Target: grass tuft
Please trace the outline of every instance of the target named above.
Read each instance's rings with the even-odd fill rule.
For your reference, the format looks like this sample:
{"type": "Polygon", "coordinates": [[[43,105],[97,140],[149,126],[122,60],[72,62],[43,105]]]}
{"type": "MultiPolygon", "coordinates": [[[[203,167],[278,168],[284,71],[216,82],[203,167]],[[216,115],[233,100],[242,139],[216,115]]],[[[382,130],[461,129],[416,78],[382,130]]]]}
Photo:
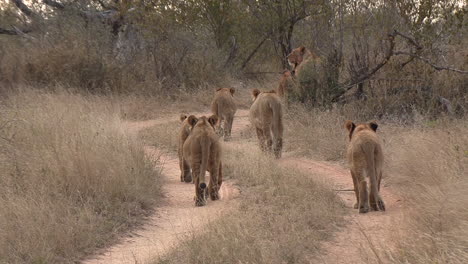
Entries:
{"type": "Polygon", "coordinates": [[[94,250],[107,244],[120,232],[137,223],[150,212],[159,195],[158,173],[154,171],[152,162],[147,159],[138,140],[126,132],[119,117],[119,109],[115,107],[104,98],[74,95],[64,92],[50,94],[26,90],[9,96],[7,104],[0,108],[0,235],[0,262],[11,263],[71,263],[94,250]]]}

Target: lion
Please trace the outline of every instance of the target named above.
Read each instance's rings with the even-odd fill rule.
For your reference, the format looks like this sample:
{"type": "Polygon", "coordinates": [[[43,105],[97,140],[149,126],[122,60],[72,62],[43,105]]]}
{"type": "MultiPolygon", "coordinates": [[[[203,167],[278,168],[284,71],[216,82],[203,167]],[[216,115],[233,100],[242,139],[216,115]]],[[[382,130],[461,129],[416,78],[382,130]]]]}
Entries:
{"type": "Polygon", "coordinates": [[[264,151],[271,151],[273,145],[273,152],[276,158],[280,158],[281,154],[283,141],[282,140],[283,133],[282,110],[281,100],[274,90],[267,92],[261,92],[257,89],[252,90],[253,102],[249,112],[249,118],[253,127],[255,127],[261,150],[264,151]]]}
{"type": "Polygon", "coordinates": [[[288,62],[293,69],[291,71],[285,70],[282,75],[277,90],[277,94],[284,99],[287,95],[289,90],[294,88],[296,84],[295,78],[299,75],[304,65],[311,61],[316,61],[320,58],[316,54],[312,52],[303,46],[301,46],[293,50],[287,57],[288,62]]]}
{"type": "Polygon", "coordinates": [[[181,127],[179,132],[178,145],[178,150],[179,164],[181,172],[181,182],[188,182],[186,183],[192,182],[192,177],[190,169],[187,163],[185,161],[184,163],[183,154],[183,145],[189,135],[191,131],[191,127],[190,123],[196,123],[198,119],[193,115],[187,117],[187,115],[183,114],[180,115],[181,127]]]}
{"type": "Polygon", "coordinates": [[[289,88],[292,81],[292,75],[290,71],[286,70],[285,70],[282,75],[280,80],[279,85],[276,92],[281,97],[285,97],[285,96],[290,88],[289,88]]]}
{"type": "Polygon", "coordinates": [[[222,178],[221,145],[219,138],[215,131],[215,126],[218,120],[217,115],[213,115],[208,118],[204,116],[197,119],[199,120],[189,119],[188,122],[192,128],[190,134],[187,138],[183,146],[183,160],[188,164],[191,169],[195,185],[195,206],[202,206],[206,204],[205,195],[209,196],[213,200],[219,200],[219,190],[222,184],[222,178]],[[206,187],[205,177],[206,171],[210,171],[210,179],[208,187],[206,191],[206,187]]]}
{"type": "Polygon", "coordinates": [[[354,190],[357,202],[354,206],[355,209],[359,209],[359,213],[368,213],[369,207],[376,211],[385,211],[385,207],[384,202],[379,193],[382,176],[382,170],[384,157],[380,140],[376,132],[379,125],[373,122],[355,125],[352,121],[348,121],[344,124],[349,133],[350,142],[347,151],[347,155],[354,186],[354,190]],[[368,194],[368,188],[366,178],[370,180],[370,191],[368,194]]]}
{"type": "Polygon", "coordinates": [[[294,76],[298,76],[304,66],[305,65],[310,61],[314,61],[319,59],[319,57],[308,49],[303,46],[301,46],[297,48],[292,50],[292,51],[287,57],[288,62],[293,69],[292,74],[294,76]]]}
{"type": "Polygon", "coordinates": [[[216,129],[218,133],[222,134],[225,141],[229,140],[231,136],[231,133],[234,116],[237,109],[233,96],[235,92],[235,88],[220,88],[216,90],[211,106],[212,114],[216,115],[219,119],[217,124],[216,129]]]}

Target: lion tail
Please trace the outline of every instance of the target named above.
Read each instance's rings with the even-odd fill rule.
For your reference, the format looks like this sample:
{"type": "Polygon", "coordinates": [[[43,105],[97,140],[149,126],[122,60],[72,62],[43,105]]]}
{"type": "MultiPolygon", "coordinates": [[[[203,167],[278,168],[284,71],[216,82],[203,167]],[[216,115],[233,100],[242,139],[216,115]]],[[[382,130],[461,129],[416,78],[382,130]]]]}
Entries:
{"type": "Polygon", "coordinates": [[[375,160],[375,146],[374,146],[370,144],[366,144],[363,149],[364,154],[366,161],[367,166],[366,169],[366,173],[369,179],[371,192],[373,196],[375,202],[379,201],[379,194],[378,189],[377,174],[375,160]]]}
{"type": "Polygon", "coordinates": [[[275,100],[273,103],[269,103],[273,113],[272,120],[272,129],[274,149],[275,155],[278,158],[282,157],[281,156],[282,144],[283,130],[282,111],[282,107],[281,102],[275,100]]]}
{"type": "Polygon", "coordinates": [[[213,103],[212,101],[211,108],[212,114],[219,116],[218,105],[218,104],[215,100],[213,103]]]}
{"type": "Polygon", "coordinates": [[[207,136],[202,136],[200,143],[201,143],[201,153],[202,157],[200,169],[199,182],[199,186],[201,189],[205,189],[206,187],[205,177],[209,159],[210,152],[211,142],[207,136]]]}

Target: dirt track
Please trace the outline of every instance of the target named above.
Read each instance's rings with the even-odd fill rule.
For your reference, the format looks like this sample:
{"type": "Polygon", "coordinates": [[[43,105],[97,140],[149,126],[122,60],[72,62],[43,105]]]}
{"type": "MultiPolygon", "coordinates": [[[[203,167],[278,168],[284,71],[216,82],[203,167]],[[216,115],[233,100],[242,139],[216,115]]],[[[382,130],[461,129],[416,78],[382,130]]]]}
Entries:
{"type": "MultiPolygon", "coordinates": [[[[224,182],[221,191],[221,201],[209,202],[207,206],[199,208],[194,207],[193,202],[194,188],[191,184],[181,183],[179,179],[180,174],[177,157],[173,154],[160,153],[157,149],[146,147],[145,151],[150,156],[159,156],[164,165],[163,170],[164,191],[165,195],[162,205],[158,207],[155,214],[147,221],[145,225],[128,237],[123,238],[121,242],[108,249],[102,254],[83,263],[145,263],[167,253],[191,232],[197,232],[208,223],[207,219],[214,220],[213,216],[219,216],[233,208],[236,203],[235,197],[240,193],[230,182],[224,182]]],[[[349,213],[346,217],[346,226],[337,232],[332,240],[324,242],[322,247],[323,253],[315,258],[312,263],[363,263],[367,261],[371,263],[379,263],[377,259],[364,259],[362,252],[370,250],[374,247],[380,247],[385,244],[390,235],[392,228],[403,217],[399,214],[401,207],[398,197],[397,199],[383,183],[382,194],[386,203],[387,212],[373,212],[366,214],[359,214],[352,207],[355,200],[353,192],[338,192],[339,196],[349,209],[349,213]]],[[[279,161],[282,166],[291,167],[319,176],[324,180],[331,182],[335,190],[352,189],[352,180],[347,170],[337,165],[303,158],[294,157],[288,153],[284,153],[284,157],[279,161]]],[[[232,140],[226,144],[235,144],[244,143],[240,137],[242,132],[248,130],[248,110],[239,110],[236,114],[233,127],[232,140]]],[[[174,117],[167,117],[156,120],[128,123],[129,129],[134,132],[153,125],[160,124],[176,119],[175,114],[174,117]]]]}

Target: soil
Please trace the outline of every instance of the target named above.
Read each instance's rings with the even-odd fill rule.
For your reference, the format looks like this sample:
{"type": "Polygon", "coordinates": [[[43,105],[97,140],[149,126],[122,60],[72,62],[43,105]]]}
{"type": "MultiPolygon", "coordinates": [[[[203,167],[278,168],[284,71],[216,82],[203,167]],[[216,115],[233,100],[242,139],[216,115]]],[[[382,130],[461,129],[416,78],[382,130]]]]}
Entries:
{"type": "MultiPolygon", "coordinates": [[[[195,207],[193,202],[194,188],[192,184],[181,183],[178,159],[174,154],[163,153],[157,149],[147,146],[145,150],[148,156],[159,157],[163,163],[163,184],[164,196],[163,203],[156,208],[155,213],[144,225],[128,237],[122,238],[121,242],[107,249],[100,255],[86,261],[83,263],[144,263],[154,260],[170,251],[191,234],[202,231],[203,227],[208,223],[207,219],[213,220],[236,207],[237,202],[235,198],[239,196],[239,191],[231,181],[224,182],[221,191],[221,200],[209,203],[205,207],[195,207]]],[[[378,256],[374,249],[381,248],[388,250],[394,250],[386,245],[393,231],[397,228],[396,224],[402,219],[401,210],[402,204],[400,200],[383,181],[382,192],[387,211],[383,212],[372,212],[365,214],[359,214],[357,209],[353,209],[355,198],[352,181],[349,171],[338,164],[304,158],[295,157],[293,153],[284,153],[279,162],[282,166],[298,169],[308,173],[313,177],[320,177],[315,180],[325,181],[333,185],[334,189],[347,208],[348,213],[345,218],[345,225],[337,230],[331,240],[323,242],[321,248],[321,254],[312,257],[311,263],[347,263],[383,263],[382,256],[378,256]],[[367,256],[373,256],[369,260],[367,256]]],[[[248,110],[242,109],[237,111],[234,121],[231,141],[226,143],[233,145],[246,144],[252,140],[247,139],[244,135],[249,133],[248,110]]],[[[143,128],[176,120],[177,115],[141,122],[128,122],[127,125],[131,132],[136,132],[143,128]]]]}

